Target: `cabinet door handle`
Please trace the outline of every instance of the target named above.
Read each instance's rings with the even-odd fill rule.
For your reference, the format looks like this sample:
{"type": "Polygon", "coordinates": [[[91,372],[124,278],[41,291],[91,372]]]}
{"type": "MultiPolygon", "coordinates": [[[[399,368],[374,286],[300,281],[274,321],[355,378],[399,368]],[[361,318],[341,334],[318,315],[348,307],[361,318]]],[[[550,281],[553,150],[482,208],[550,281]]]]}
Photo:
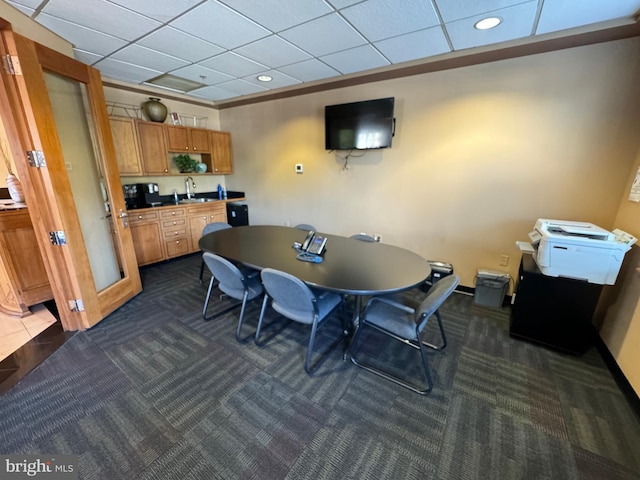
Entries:
{"type": "Polygon", "coordinates": [[[175,221],[174,220],[173,225],[177,225],[177,221],[175,221]]]}
{"type": "Polygon", "coordinates": [[[144,216],[140,215],[139,214],[138,219],[143,219],[143,217],[144,216]]]}
{"type": "Polygon", "coordinates": [[[176,212],[174,211],[173,210],[172,215],[176,215],[176,212]]]}
{"type": "Polygon", "coordinates": [[[179,239],[178,241],[175,242],[178,246],[180,243],[179,239]]]}

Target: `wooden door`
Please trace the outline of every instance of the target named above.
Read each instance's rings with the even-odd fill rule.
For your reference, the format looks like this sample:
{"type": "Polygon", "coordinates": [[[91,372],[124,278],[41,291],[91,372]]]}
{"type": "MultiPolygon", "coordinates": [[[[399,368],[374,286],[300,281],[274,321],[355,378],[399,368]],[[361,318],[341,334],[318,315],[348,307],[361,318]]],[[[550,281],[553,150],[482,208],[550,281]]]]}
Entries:
{"type": "Polygon", "coordinates": [[[167,136],[167,140],[168,150],[175,152],[189,153],[190,149],[189,146],[188,129],[184,127],[176,126],[166,126],[165,129],[167,136]]]}
{"type": "Polygon", "coordinates": [[[209,131],[204,129],[191,128],[190,131],[192,152],[197,153],[206,153],[210,152],[209,131]]]}
{"type": "Polygon", "coordinates": [[[92,326],[142,290],[131,234],[124,217],[126,212],[100,74],[97,70],[12,32],[10,24],[0,19],[0,56],[11,59],[13,69],[3,70],[0,88],[0,113],[7,135],[10,153],[25,191],[26,201],[63,326],[67,330],[82,330],[92,326]],[[72,180],[67,169],[68,164],[77,166],[76,172],[90,172],[85,183],[72,180]],[[101,215],[88,219],[82,209],[102,203],[101,198],[105,198],[101,215]],[[69,145],[75,148],[79,146],[94,159],[70,155],[69,145]],[[115,244],[111,240],[109,216],[114,216],[115,244]],[[63,89],[54,93],[50,91],[52,84],[63,89]],[[103,275],[101,267],[108,267],[108,276],[103,275]],[[94,221],[98,228],[89,228],[89,221],[94,221]],[[91,202],[86,202],[81,193],[86,193],[91,202]],[[101,264],[100,253],[105,255],[105,263],[101,264]],[[35,160],[30,167],[27,156],[35,160]],[[86,187],[86,192],[77,189],[86,187]],[[123,264],[118,265],[118,256],[123,264]],[[77,126],[72,123],[80,119],[77,126]]]}

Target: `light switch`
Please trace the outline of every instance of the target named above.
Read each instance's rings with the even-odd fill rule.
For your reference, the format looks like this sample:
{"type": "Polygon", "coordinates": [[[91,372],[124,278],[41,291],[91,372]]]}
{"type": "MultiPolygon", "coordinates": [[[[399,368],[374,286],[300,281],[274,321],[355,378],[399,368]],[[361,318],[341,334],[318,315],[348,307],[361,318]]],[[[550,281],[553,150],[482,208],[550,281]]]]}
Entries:
{"type": "Polygon", "coordinates": [[[299,163],[295,165],[295,169],[296,173],[303,173],[303,164],[299,163]]]}

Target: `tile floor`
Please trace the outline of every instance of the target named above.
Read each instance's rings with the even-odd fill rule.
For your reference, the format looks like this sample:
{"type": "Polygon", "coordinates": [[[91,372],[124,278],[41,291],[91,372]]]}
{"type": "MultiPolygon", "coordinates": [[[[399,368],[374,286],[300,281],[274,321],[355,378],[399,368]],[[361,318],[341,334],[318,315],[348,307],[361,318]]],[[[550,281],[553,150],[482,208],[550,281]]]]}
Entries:
{"type": "Polygon", "coordinates": [[[73,335],[73,332],[64,332],[60,322],[51,310],[55,312],[55,305],[51,302],[52,306],[50,310],[43,305],[32,307],[33,315],[22,318],[10,317],[0,314],[0,394],[7,392],[73,335]]]}
{"type": "Polygon", "coordinates": [[[31,308],[32,315],[22,318],[9,316],[0,314],[0,362],[10,355],[46,329],[55,323],[56,319],[44,305],[37,305],[31,308]]]}

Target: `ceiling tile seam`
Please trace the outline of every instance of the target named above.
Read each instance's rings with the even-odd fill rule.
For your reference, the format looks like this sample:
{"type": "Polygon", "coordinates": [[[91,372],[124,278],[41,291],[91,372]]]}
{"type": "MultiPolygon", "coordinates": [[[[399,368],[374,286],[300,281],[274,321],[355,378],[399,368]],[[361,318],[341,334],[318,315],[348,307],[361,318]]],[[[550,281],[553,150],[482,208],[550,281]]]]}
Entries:
{"type": "Polygon", "coordinates": [[[535,13],[534,20],[532,26],[531,33],[530,31],[530,36],[535,36],[539,23],[543,8],[545,0],[539,0],[537,6],[536,15],[535,13]]]}
{"type": "Polygon", "coordinates": [[[431,1],[432,6],[440,25],[439,25],[442,31],[448,45],[450,52],[454,52],[455,50],[454,46],[447,29],[445,27],[445,23],[439,8],[435,1],[431,1]]]}
{"type": "Polygon", "coordinates": [[[38,7],[35,8],[33,14],[29,17],[35,20],[35,18],[38,14],[39,15],[43,8],[45,8],[48,3],[50,3],[51,0],[43,0],[38,7]]]}

